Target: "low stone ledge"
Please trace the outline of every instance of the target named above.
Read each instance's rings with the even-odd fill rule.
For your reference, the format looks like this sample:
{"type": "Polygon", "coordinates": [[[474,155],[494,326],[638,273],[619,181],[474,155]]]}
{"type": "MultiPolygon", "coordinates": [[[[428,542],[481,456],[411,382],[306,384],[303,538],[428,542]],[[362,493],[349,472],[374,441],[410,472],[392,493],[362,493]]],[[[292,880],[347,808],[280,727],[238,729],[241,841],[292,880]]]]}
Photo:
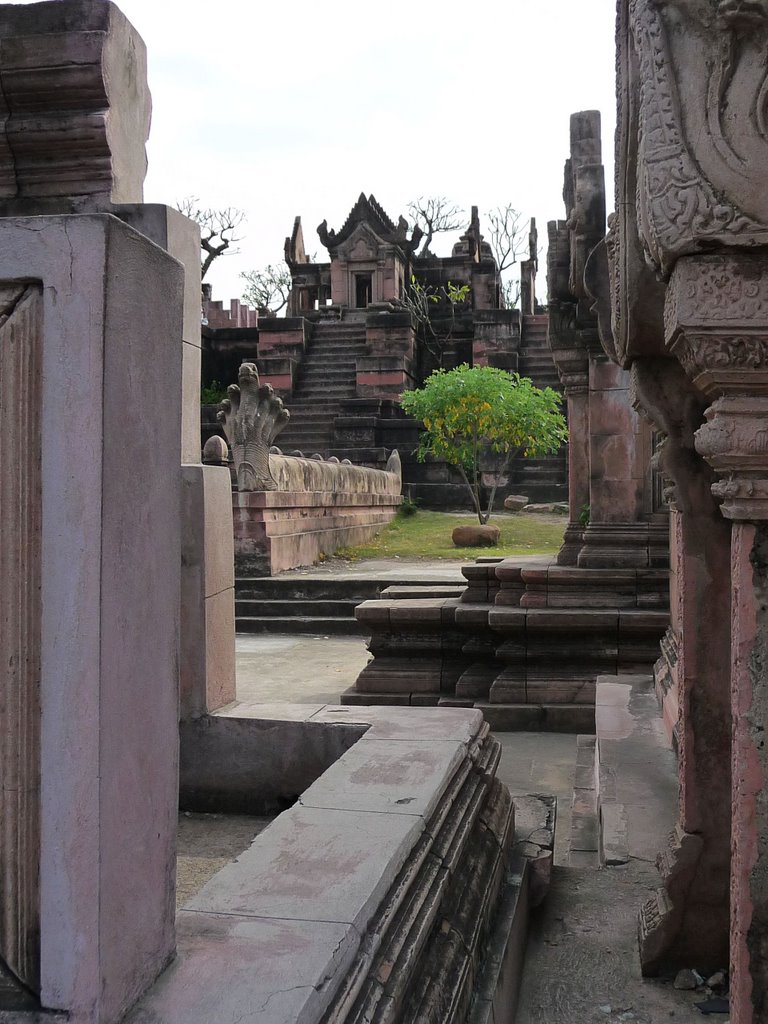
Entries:
{"type": "MultiPolygon", "coordinates": [[[[527,873],[510,874],[514,810],[508,790],[494,778],[501,750],[477,709],[422,709],[418,714],[393,708],[233,704],[212,718],[214,726],[252,728],[255,746],[272,730],[315,728],[356,740],[236,861],[219,872],[178,914],[178,957],[127,1019],[126,1024],[209,1024],[212,1020],[247,1019],[262,1023],[349,1024],[375,1018],[392,1022],[466,1021],[478,978],[485,978],[484,999],[491,997],[482,968],[489,948],[519,956],[521,941],[504,942],[495,913],[503,890],[507,909],[512,886],[527,886],[527,873]]],[[[234,759],[245,765],[248,752],[242,748],[234,759]]],[[[252,764],[254,786],[259,784],[257,764],[252,764]]]]}

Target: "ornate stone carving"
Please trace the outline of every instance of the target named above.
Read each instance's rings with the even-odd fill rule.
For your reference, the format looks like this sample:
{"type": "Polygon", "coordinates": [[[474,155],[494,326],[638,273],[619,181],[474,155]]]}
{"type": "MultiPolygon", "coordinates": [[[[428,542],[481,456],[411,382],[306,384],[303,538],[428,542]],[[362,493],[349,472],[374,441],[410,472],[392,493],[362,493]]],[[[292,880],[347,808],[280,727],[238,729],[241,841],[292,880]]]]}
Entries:
{"type": "Polygon", "coordinates": [[[0,469],[0,682],[0,878],[0,958],[27,987],[37,992],[39,985],[40,898],[39,894],[40,820],[41,528],[41,470],[42,288],[38,285],[12,285],[0,287],[0,431],[4,453],[0,469]]]}
{"type": "Polygon", "coordinates": [[[401,215],[396,226],[373,196],[367,197],[362,192],[341,229],[337,232],[328,228],[326,219],[318,227],[318,234],[323,245],[332,252],[351,238],[357,226],[361,224],[369,225],[374,234],[384,242],[398,246],[406,254],[413,254],[423,236],[423,232],[419,227],[414,227],[411,238],[407,237],[409,226],[407,221],[401,215]]]}
{"type": "Polygon", "coordinates": [[[763,180],[768,151],[768,73],[764,58],[768,37],[768,11],[764,1],[726,0],[629,0],[628,13],[639,69],[638,222],[643,245],[656,266],[667,276],[679,256],[694,253],[717,244],[738,248],[768,243],[768,201],[763,180]]]}
{"type": "Polygon", "coordinates": [[[254,363],[244,363],[240,366],[237,385],[232,385],[227,388],[228,397],[221,403],[217,418],[223,427],[232,450],[238,487],[239,491],[273,490],[277,487],[269,468],[269,450],[275,439],[288,422],[290,415],[269,384],[260,385],[257,368],[254,363]]]}
{"type": "Polygon", "coordinates": [[[681,926],[686,895],[693,880],[703,844],[699,836],[687,833],[678,826],[670,835],[667,849],[657,857],[656,863],[664,884],[640,910],[638,933],[642,973],[646,976],[652,976],[658,972],[661,959],[673,944],[681,926]]]}
{"type": "Polygon", "coordinates": [[[768,474],[768,267],[762,255],[724,254],[681,258],[676,264],[667,292],[665,327],[667,344],[701,394],[712,403],[706,411],[706,421],[696,433],[696,448],[722,479],[714,486],[713,493],[723,500],[722,513],[730,519],[768,519],[768,501],[762,481],[768,474]]]}
{"type": "Polygon", "coordinates": [[[640,87],[637,57],[630,29],[627,0],[619,0],[617,19],[617,87],[618,113],[616,134],[615,183],[616,212],[609,220],[609,230],[606,242],[612,300],[612,330],[616,354],[621,365],[628,367],[634,357],[663,355],[664,341],[662,318],[664,297],[663,287],[646,261],[638,230],[636,201],[638,164],[638,99],[640,87]]]}

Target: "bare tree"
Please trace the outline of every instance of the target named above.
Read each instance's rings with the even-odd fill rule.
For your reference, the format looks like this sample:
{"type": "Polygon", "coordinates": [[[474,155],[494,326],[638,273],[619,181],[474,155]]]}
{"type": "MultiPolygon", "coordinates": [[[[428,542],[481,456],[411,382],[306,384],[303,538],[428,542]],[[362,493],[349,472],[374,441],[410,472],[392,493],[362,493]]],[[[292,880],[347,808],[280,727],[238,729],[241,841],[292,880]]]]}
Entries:
{"type": "Polygon", "coordinates": [[[523,215],[510,204],[494,208],[486,213],[490,228],[488,241],[497,265],[497,280],[505,308],[514,308],[519,300],[520,294],[520,285],[518,279],[512,279],[507,272],[523,257],[527,256],[529,245],[529,222],[523,219],[523,215]]]}
{"type": "Polygon", "coordinates": [[[500,290],[504,308],[509,309],[514,309],[520,300],[521,288],[520,280],[516,278],[507,278],[499,281],[500,290]]]}
{"type": "Polygon", "coordinates": [[[435,234],[457,230],[464,225],[465,214],[461,207],[442,196],[426,197],[422,196],[408,203],[407,208],[416,226],[420,227],[424,233],[424,242],[419,253],[421,257],[430,255],[429,248],[435,234]]]}
{"type": "Polygon", "coordinates": [[[242,239],[235,234],[246,218],[245,212],[237,208],[229,207],[218,210],[201,208],[197,197],[189,196],[177,204],[177,209],[200,226],[202,255],[201,264],[201,279],[205,278],[206,274],[214,260],[223,255],[232,255],[240,251],[232,247],[242,239]]]}
{"type": "Polygon", "coordinates": [[[509,204],[488,211],[486,215],[490,225],[490,234],[488,240],[499,270],[500,275],[517,263],[521,255],[527,251],[528,243],[528,222],[523,220],[522,214],[509,204]]]}
{"type": "Polygon", "coordinates": [[[277,265],[269,265],[260,270],[253,270],[240,273],[240,277],[246,281],[242,296],[243,300],[249,305],[276,313],[283,309],[287,304],[292,285],[291,273],[287,266],[277,265]]]}

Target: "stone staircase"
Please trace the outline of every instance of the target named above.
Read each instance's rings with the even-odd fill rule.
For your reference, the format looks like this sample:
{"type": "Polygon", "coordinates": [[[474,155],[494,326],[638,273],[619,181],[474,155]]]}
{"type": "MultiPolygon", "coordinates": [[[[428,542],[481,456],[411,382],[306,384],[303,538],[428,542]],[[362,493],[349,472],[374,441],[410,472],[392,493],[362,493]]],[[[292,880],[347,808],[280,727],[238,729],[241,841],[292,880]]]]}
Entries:
{"type": "MultiPolygon", "coordinates": [[[[354,610],[357,604],[376,598],[390,586],[392,580],[379,580],[375,578],[308,578],[296,575],[282,577],[238,578],[235,583],[236,633],[273,633],[331,635],[364,635],[367,631],[364,625],[356,620],[354,610]]],[[[429,589],[445,596],[453,596],[463,592],[464,584],[433,585],[429,589]]],[[[424,588],[421,581],[415,577],[413,581],[398,581],[406,593],[418,596],[424,588]]]]}
{"type": "Polygon", "coordinates": [[[277,443],[285,454],[299,449],[307,456],[317,453],[327,456],[333,442],[334,422],[339,413],[341,400],[356,398],[356,358],[365,353],[365,319],[352,317],[339,321],[321,321],[315,324],[306,353],[299,369],[293,396],[287,403],[291,416],[289,423],[279,436],[277,443]]]}
{"type": "MultiPolygon", "coordinates": [[[[555,455],[532,459],[519,459],[513,470],[513,485],[509,491],[526,494],[531,502],[568,501],[567,470],[567,450],[564,445],[555,455]]],[[[558,392],[562,390],[557,372],[547,340],[548,315],[531,315],[523,317],[518,369],[521,376],[529,377],[538,388],[551,387],[558,392]]]]}

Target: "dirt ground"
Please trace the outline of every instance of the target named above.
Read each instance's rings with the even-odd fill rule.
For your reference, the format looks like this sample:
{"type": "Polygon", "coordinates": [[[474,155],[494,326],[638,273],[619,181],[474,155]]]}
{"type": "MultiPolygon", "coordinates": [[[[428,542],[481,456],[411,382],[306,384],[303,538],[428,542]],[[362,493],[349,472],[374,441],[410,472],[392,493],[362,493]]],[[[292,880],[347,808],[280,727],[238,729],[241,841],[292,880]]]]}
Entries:
{"type": "Polygon", "coordinates": [[[248,848],[253,840],[274,819],[270,817],[240,816],[219,814],[200,814],[185,812],[179,815],[177,869],[177,908],[181,907],[200,891],[211,877],[248,848]]]}

